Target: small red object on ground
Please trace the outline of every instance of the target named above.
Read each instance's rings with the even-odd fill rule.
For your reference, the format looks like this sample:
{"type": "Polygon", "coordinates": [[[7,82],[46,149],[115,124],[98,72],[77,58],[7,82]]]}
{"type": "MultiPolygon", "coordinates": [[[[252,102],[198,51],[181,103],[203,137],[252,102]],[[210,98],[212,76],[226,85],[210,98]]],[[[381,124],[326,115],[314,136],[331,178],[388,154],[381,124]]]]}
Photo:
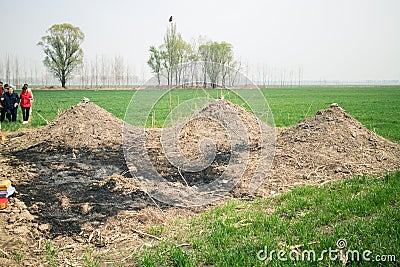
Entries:
{"type": "Polygon", "coordinates": [[[6,208],[8,204],[8,199],[6,198],[0,198],[0,210],[6,208]]]}

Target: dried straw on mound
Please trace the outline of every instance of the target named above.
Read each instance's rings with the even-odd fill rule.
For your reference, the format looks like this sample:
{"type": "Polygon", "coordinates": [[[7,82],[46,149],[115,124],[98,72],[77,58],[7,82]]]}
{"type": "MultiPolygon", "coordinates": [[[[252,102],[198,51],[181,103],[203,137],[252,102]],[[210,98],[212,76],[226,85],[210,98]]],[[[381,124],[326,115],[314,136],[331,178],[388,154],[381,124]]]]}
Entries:
{"type": "Polygon", "coordinates": [[[14,144],[22,147],[31,146],[45,142],[51,146],[63,146],[73,148],[79,148],[84,147],[94,149],[100,149],[105,147],[116,148],[120,146],[122,141],[122,133],[123,121],[117,118],[106,110],[91,102],[87,103],[82,102],[65,111],[49,124],[33,132],[28,132],[22,139],[24,140],[18,144],[14,144]]]}
{"type": "Polygon", "coordinates": [[[400,165],[400,147],[369,130],[336,104],[332,104],[330,108],[318,111],[315,115],[300,122],[295,126],[282,130],[277,140],[277,148],[270,176],[264,183],[262,191],[272,193],[285,190],[297,185],[310,183],[319,184],[342,178],[365,174],[380,174],[398,169],[400,165]]]}
{"type": "Polygon", "coordinates": [[[123,121],[119,119],[104,109],[93,103],[80,103],[66,111],[50,124],[47,129],[43,129],[45,134],[50,134],[54,140],[71,147],[80,147],[82,146],[94,148],[104,146],[111,146],[117,144],[121,144],[123,121]]]}
{"type": "MultiPolygon", "coordinates": [[[[218,151],[225,152],[231,150],[231,136],[239,134],[238,130],[242,127],[245,131],[247,140],[250,149],[255,150],[259,149],[262,143],[261,136],[261,125],[267,127],[267,125],[262,122],[253,114],[249,112],[244,108],[225,100],[217,100],[208,104],[189,119],[181,128],[177,124],[172,128],[164,128],[170,132],[178,132],[175,136],[179,138],[179,144],[183,153],[189,157],[194,156],[198,156],[199,143],[205,138],[212,139],[218,151]]],[[[159,142],[161,133],[160,129],[145,129],[149,136],[147,147],[160,146],[159,142]],[[155,141],[155,145],[151,144],[155,141]]],[[[174,133],[169,136],[174,138],[174,133]]],[[[269,128],[268,131],[276,131],[269,128]]]]}

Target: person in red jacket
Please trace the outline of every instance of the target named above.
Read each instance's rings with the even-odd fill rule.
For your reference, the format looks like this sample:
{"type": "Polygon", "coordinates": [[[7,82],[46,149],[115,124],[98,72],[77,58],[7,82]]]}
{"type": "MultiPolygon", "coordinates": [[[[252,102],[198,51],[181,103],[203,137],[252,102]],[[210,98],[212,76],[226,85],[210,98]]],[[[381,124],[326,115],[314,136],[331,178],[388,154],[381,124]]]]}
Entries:
{"type": "Polygon", "coordinates": [[[22,111],[23,119],[23,124],[27,124],[28,123],[31,105],[31,103],[33,100],[33,98],[32,93],[28,91],[28,87],[29,86],[25,85],[22,87],[22,91],[20,94],[20,103],[22,111]]]}

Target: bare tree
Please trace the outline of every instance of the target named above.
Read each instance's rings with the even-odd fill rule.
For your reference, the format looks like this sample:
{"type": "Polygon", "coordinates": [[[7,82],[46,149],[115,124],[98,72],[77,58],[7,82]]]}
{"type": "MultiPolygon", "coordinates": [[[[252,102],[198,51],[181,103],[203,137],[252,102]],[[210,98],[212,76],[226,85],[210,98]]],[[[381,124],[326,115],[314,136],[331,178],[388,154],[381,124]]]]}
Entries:
{"type": "Polygon", "coordinates": [[[298,86],[301,86],[302,85],[302,81],[303,71],[301,67],[299,67],[298,72],[298,86]]]}
{"type": "Polygon", "coordinates": [[[11,68],[10,63],[10,58],[9,54],[6,55],[5,70],[5,78],[7,82],[9,82],[11,77],[10,76],[11,69],[10,66],[11,68]]]}
{"type": "Polygon", "coordinates": [[[20,75],[19,72],[20,72],[19,67],[19,61],[17,56],[15,56],[14,59],[14,67],[13,65],[14,70],[13,81],[15,85],[19,85],[20,81],[19,76],[20,75]]]}
{"type": "Polygon", "coordinates": [[[2,59],[0,57],[0,79],[3,79],[4,77],[4,64],[2,59]]]}
{"type": "Polygon", "coordinates": [[[96,89],[98,89],[99,83],[99,66],[98,57],[96,53],[95,62],[95,68],[94,70],[95,74],[94,72],[95,77],[95,81],[96,89]]]}
{"type": "Polygon", "coordinates": [[[85,77],[84,71],[85,73],[84,66],[84,61],[80,66],[79,72],[80,76],[79,74],[80,80],[80,85],[82,89],[85,87],[85,79],[84,75],[85,77]]]}
{"type": "Polygon", "coordinates": [[[118,87],[121,85],[123,79],[124,67],[123,59],[120,55],[116,55],[115,57],[114,55],[113,70],[113,75],[115,83],[115,86],[118,87]]]}
{"type": "Polygon", "coordinates": [[[104,55],[102,55],[101,66],[100,79],[103,87],[105,86],[108,80],[108,66],[107,61],[104,55]]]}
{"type": "Polygon", "coordinates": [[[126,65],[126,80],[125,85],[128,86],[129,86],[130,80],[130,72],[129,65],[126,65]]]}
{"type": "Polygon", "coordinates": [[[35,75],[35,83],[38,84],[39,82],[38,75],[38,71],[36,63],[34,67],[35,75]]]}

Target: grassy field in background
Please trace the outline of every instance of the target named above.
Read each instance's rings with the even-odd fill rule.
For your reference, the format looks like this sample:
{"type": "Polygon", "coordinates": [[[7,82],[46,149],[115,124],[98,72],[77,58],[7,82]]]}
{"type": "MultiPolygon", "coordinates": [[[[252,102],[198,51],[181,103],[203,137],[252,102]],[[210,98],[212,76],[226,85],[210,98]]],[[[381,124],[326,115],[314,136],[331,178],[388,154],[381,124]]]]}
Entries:
{"type": "MultiPolygon", "coordinates": [[[[400,138],[400,87],[364,87],[314,88],[264,88],[262,91],[270,105],[277,127],[287,127],[295,124],[300,120],[315,114],[317,110],[327,108],[331,103],[336,102],[367,127],[385,138],[399,142],[400,138]]],[[[16,130],[22,127],[38,127],[47,123],[40,117],[38,113],[48,121],[53,120],[59,113],[80,102],[83,97],[88,97],[93,102],[104,108],[119,118],[123,119],[128,105],[135,91],[129,90],[36,90],[34,92],[35,100],[33,110],[33,119],[31,124],[24,126],[19,123],[13,125],[5,121],[2,125],[3,131],[16,130]]],[[[216,98],[221,95],[221,90],[177,90],[167,94],[155,105],[155,118],[153,126],[161,127],[172,108],[185,101],[197,97],[211,97],[216,98]]],[[[226,91],[222,91],[226,98],[236,103],[242,104],[239,98],[235,95],[226,91]]],[[[152,99],[153,91],[148,91],[148,98],[152,99]]],[[[19,108],[18,120],[21,120],[21,112],[19,108]]],[[[150,117],[147,126],[152,126],[150,117]]]]}

